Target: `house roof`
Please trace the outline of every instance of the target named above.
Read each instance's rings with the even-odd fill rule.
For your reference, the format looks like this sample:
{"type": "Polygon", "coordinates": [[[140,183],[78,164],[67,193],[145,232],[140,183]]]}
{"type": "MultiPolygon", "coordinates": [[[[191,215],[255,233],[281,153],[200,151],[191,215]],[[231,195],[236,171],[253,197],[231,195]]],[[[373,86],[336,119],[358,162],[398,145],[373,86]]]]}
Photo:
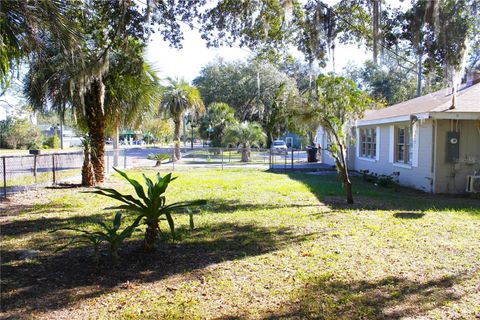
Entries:
{"type": "Polygon", "coordinates": [[[455,108],[451,109],[453,95],[451,89],[444,89],[419,97],[378,110],[368,110],[363,118],[359,121],[359,124],[373,123],[383,119],[383,122],[395,122],[396,118],[399,122],[404,117],[410,117],[410,115],[429,114],[442,114],[442,116],[447,118],[453,114],[457,115],[460,113],[476,113],[480,118],[480,83],[467,87],[465,86],[458,91],[455,101],[455,108]]]}

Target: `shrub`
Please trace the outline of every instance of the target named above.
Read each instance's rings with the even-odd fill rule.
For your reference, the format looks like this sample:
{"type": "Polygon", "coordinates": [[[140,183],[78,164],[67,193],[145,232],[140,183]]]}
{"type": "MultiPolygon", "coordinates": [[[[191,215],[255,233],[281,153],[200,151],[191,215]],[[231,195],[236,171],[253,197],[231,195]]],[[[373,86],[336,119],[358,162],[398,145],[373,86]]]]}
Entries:
{"type": "Polygon", "coordinates": [[[156,162],[155,166],[158,167],[161,165],[162,161],[172,158],[170,154],[158,153],[156,154],[151,154],[146,157],[150,160],[156,160],[156,162]]]}
{"type": "Polygon", "coordinates": [[[122,216],[122,212],[117,212],[110,226],[101,221],[96,223],[100,228],[95,231],[91,231],[75,228],[61,228],[50,231],[50,233],[62,230],[69,230],[79,232],[80,234],[73,236],[71,240],[66,244],[55,250],[56,253],[76,243],[84,243],[91,244],[94,250],[95,258],[98,262],[99,256],[99,245],[103,242],[107,242],[109,245],[109,251],[113,262],[116,263],[118,259],[118,249],[126,238],[130,237],[139,225],[140,221],[140,217],[136,219],[133,224],[120,231],[122,216]]]}
{"type": "Polygon", "coordinates": [[[131,195],[121,193],[114,189],[97,187],[96,190],[91,192],[115,199],[123,203],[115,208],[120,209],[124,209],[137,214],[137,220],[142,219],[147,226],[145,233],[144,245],[145,251],[151,251],[155,250],[155,244],[159,228],[159,223],[161,218],[166,218],[173,238],[175,230],[174,221],[172,217],[172,213],[194,206],[207,204],[205,200],[199,200],[179,202],[166,205],[166,199],[164,194],[170,182],[177,178],[173,178],[171,173],[166,175],[162,178],[158,172],[155,182],[143,174],[143,176],[147,189],[145,190],[143,185],[138,181],[129,177],[126,173],[114,168],[115,170],[134,187],[137,198],[131,195]]]}
{"type": "Polygon", "coordinates": [[[399,181],[398,176],[399,178],[400,172],[399,171],[393,172],[393,173],[389,175],[385,175],[383,174],[379,175],[375,173],[370,173],[369,170],[359,170],[362,175],[363,180],[369,182],[373,183],[377,186],[388,188],[393,187],[396,191],[399,185],[399,181]]]}

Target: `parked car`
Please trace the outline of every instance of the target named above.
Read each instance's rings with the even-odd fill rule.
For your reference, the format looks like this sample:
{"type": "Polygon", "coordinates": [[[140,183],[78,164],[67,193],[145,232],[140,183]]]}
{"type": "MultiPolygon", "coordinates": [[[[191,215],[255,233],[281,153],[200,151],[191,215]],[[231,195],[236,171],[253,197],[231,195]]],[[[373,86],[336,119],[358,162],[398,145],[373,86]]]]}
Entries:
{"type": "Polygon", "coordinates": [[[286,141],[280,140],[274,140],[271,147],[273,153],[278,153],[285,154],[288,152],[288,148],[285,142],[286,141]]]}

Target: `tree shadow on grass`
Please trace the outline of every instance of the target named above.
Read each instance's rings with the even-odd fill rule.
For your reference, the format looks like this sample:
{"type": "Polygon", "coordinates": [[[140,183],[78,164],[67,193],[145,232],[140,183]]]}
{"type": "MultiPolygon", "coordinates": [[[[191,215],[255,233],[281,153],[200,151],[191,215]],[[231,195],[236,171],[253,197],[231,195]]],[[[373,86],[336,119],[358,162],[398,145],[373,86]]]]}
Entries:
{"type": "Polygon", "coordinates": [[[390,319],[398,319],[402,317],[416,316],[441,306],[448,302],[460,299],[461,295],[454,290],[454,285],[465,281],[469,276],[446,276],[423,282],[418,282],[398,277],[388,277],[383,279],[370,281],[342,281],[333,279],[329,276],[314,278],[306,282],[305,287],[300,291],[294,294],[291,301],[280,312],[266,316],[265,319],[390,319]]]}
{"type": "Polygon", "coordinates": [[[221,199],[212,199],[208,201],[206,206],[202,207],[202,212],[221,214],[226,214],[231,213],[237,211],[248,211],[267,210],[271,210],[285,208],[301,208],[316,207],[319,205],[313,204],[305,204],[287,203],[289,204],[281,203],[271,204],[255,203],[251,203],[236,201],[232,201],[221,199]]]}
{"type": "Polygon", "coordinates": [[[422,218],[425,214],[424,213],[408,212],[397,212],[392,215],[396,218],[405,219],[418,219],[422,218]]]}
{"type": "Polygon", "coordinates": [[[91,250],[84,247],[46,256],[39,256],[36,260],[19,263],[8,258],[15,254],[7,251],[2,260],[2,308],[7,318],[20,318],[28,312],[54,310],[67,306],[86,298],[94,297],[113,290],[126,281],[135,282],[153,282],[175,274],[181,274],[201,269],[212,264],[259,255],[280,249],[292,242],[304,241],[309,235],[297,235],[288,228],[269,229],[251,224],[242,224],[225,223],[193,230],[189,234],[184,230],[179,230],[185,239],[178,243],[163,244],[156,253],[146,254],[141,250],[142,240],[132,240],[127,242],[120,252],[121,256],[117,267],[113,268],[105,259],[97,266],[89,255],[91,250]]]}
{"type": "MultiPolygon", "coordinates": [[[[1,224],[2,236],[20,236],[35,233],[53,230],[58,228],[73,227],[84,224],[91,223],[100,219],[108,213],[102,213],[104,214],[99,214],[87,216],[81,216],[77,215],[64,218],[49,218],[27,219],[17,220],[9,222],[5,222],[1,224]]],[[[70,209],[65,209],[55,212],[68,212],[70,209]]]]}
{"type": "Polygon", "coordinates": [[[425,211],[432,210],[436,211],[449,210],[459,210],[466,211],[473,215],[480,216],[480,200],[458,195],[440,195],[425,193],[417,190],[405,188],[400,188],[397,192],[394,189],[377,187],[370,183],[364,181],[359,177],[352,177],[353,190],[355,204],[347,204],[344,190],[341,183],[335,175],[313,175],[304,173],[290,172],[286,174],[292,179],[300,182],[306,185],[319,201],[333,209],[342,210],[356,209],[361,210],[394,210],[417,211],[425,211]]]}

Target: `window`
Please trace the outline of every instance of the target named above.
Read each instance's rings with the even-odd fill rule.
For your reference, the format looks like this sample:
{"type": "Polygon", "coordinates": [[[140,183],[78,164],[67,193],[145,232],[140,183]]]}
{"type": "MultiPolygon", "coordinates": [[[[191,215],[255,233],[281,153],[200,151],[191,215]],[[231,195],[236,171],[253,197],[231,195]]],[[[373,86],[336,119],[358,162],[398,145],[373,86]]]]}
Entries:
{"type": "Polygon", "coordinates": [[[376,128],[360,128],[362,129],[359,129],[360,138],[359,136],[360,141],[359,156],[362,157],[371,158],[375,158],[376,156],[376,128]]]}
{"type": "Polygon", "coordinates": [[[411,130],[410,126],[402,126],[400,127],[396,127],[395,134],[395,162],[407,164],[411,164],[413,151],[412,144],[412,137],[411,130]]]}

